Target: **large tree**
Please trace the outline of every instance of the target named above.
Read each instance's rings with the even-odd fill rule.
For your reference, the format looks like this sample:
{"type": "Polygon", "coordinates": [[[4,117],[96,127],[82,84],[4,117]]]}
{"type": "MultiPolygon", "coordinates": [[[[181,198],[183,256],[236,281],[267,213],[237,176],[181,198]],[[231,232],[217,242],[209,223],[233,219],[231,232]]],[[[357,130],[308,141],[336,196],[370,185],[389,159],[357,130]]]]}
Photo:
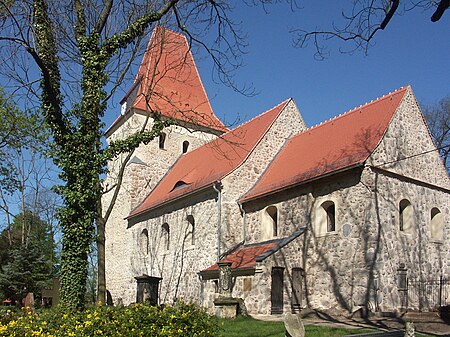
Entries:
{"type": "Polygon", "coordinates": [[[158,119],[158,111],[150,111],[156,119],[149,129],[144,129],[126,139],[114,141],[106,149],[102,142],[102,119],[110,99],[128,72],[142,41],[156,23],[170,25],[187,34],[191,43],[195,42],[205,47],[203,35],[212,33],[211,27],[215,27],[216,36],[209,40],[218,45],[222,43],[223,49],[207,48],[210,53],[223,80],[228,81],[227,67],[234,65],[227,56],[239,50],[239,40],[227,15],[228,9],[226,3],[205,0],[195,1],[95,1],[90,0],[56,1],[39,0],[7,1],[0,1],[0,38],[3,55],[8,55],[8,60],[2,65],[2,71],[18,84],[18,89],[29,101],[37,97],[47,124],[51,131],[53,141],[52,156],[60,171],[60,178],[63,182],[58,190],[64,203],[58,214],[63,236],[61,278],[61,303],[70,308],[81,308],[84,303],[87,272],[87,259],[90,245],[95,236],[95,224],[98,229],[99,246],[104,245],[104,229],[108,214],[101,214],[102,177],[108,160],[122,153],[129,153],[141,143],[150,141],[173,121],[158,119]],[[39,71],[38,82],[33,78],[39,71]]]}
{"type": "Polygon", "coordinates": [[[328,43],[332,40],[339,40],[346,43],[340,50],[344,52],[352,52],[356,50],[361,50],[366,52],[372,44],[378,34],[388,28],[390,23],[395,19],[396,15],[406,14],[413,10],[421,10],[429,13],[431,22],[438,22],[450,7],[450,0],[407,0],[403,1],[397,0],[355,0],[353,1],[341,2],[343,7],[341,16],[334,19],[329,28],[323,29],[316,28],[312,30],[304,27],[297,27],[292,30],[295,46],[302,48],[312,44],[315,49],[315,57],[321,60],[328,56],[328,43]]]}

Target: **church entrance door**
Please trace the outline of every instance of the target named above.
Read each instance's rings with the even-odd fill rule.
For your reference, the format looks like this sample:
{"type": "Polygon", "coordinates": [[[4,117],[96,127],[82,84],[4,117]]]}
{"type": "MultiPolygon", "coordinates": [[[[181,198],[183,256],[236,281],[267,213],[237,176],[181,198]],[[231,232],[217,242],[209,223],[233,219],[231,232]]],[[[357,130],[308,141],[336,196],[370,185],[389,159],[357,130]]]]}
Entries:
{"type": "Polygon", "coordinates": [[[272,279],[271,286],[271,314],[279,314],[283,313],[283,290],[284,280],[283,278],[284,268],[280,267],[273,267],[271,275],[272,279]]]}

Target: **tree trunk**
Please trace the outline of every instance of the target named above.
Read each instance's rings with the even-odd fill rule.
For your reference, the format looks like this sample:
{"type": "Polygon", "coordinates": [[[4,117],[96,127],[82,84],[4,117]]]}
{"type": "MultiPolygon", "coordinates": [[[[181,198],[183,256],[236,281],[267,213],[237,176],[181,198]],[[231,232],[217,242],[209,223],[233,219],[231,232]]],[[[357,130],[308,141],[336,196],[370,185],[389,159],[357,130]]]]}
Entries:
{"type": "MultiPolygon", "coordinates": [[[[105,220],[103,217],[99,216],[97,220],[97,255],[98,253],[97,260],[97,304],[106,304],[106,286],[105,263],[105,220]]],[[[101,200],[98,205],[100,205],[99,214],[101,214],[101,200]]]]}

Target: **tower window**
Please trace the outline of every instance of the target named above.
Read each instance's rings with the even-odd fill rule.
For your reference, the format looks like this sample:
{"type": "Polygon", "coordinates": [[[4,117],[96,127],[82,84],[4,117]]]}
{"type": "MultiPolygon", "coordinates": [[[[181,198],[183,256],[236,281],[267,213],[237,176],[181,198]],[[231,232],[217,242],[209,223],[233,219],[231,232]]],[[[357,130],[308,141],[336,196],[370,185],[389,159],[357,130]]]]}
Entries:
{"type": "Polygon", "coordinates": [[[166,134],[162,132],[159,136],[159,148],[161,149],[165,149],[166,134]]]}
{"type": "Polygon", "coordinates": [[[188,141],[184,141],[182,145],[182,153],[187,153],[189,146],[190,145],[188,141]]]}

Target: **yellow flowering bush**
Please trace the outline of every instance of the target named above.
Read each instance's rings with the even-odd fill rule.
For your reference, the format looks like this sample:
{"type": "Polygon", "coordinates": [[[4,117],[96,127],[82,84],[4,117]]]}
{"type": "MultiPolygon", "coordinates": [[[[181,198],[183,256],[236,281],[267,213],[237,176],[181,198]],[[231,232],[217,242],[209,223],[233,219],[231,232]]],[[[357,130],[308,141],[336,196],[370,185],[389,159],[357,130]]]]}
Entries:
{"type": "Polygon", "coordinates": [[[113,336],[139,337],[143,336],[168,337],[214,337],[220,335],[219,325],[216,319],[197,306],[192,304],[177,303],[176,305],[161,308],[139,304],[126,307],[118,307],[100,306],[87,309],[83,311],[68,312],[61,309],[49,310],[40,310],[33,314],[13,315],[9,321],[3,319],[0,323],[0,336],[23,337],[33,337],[37,336],[52,337],[58,337],[113,336]]]}

